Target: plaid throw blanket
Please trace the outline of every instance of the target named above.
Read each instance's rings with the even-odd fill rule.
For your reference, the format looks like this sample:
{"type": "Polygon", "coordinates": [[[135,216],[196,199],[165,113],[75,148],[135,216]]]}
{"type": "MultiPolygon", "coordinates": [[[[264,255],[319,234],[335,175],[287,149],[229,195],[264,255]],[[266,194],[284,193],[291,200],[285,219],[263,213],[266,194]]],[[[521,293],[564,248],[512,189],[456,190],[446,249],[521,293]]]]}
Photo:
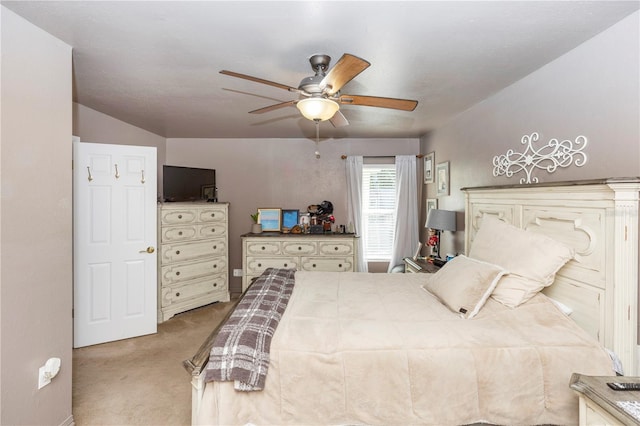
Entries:
{"type": "Polygon", "coordinates": [[[285,309],[293,289],[295,270],[268,268],[250,287],[228,320],[221,328],[214,341],[206,369],[205,381],[235,381],[234,386],[236,390],[245,391],[263,390],[269,363],[270,342],[285,309]]]}

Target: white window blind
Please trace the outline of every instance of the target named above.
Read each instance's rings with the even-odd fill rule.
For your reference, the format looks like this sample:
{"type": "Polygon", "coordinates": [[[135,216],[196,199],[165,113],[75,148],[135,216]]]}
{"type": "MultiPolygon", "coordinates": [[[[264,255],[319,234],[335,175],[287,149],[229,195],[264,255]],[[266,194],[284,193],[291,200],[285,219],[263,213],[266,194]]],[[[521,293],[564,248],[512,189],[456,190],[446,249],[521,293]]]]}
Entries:
{"type": "Polygon", "coordinates": [[[391,259],[395,227],[396,179],[395,164],[364,164],[363,169],[362,208],[363,222],[363,231],[366,236],[365,261],[387,261],[391,259]]]}

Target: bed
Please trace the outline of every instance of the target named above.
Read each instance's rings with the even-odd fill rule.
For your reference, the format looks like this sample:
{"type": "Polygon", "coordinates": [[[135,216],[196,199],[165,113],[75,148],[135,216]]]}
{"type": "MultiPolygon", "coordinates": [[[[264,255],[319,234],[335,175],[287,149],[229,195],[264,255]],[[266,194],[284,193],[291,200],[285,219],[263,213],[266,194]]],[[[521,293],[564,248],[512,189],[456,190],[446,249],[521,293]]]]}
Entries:
{"type": "Polygon", "coordinates": [[[466,256],[460,256],[435,274],[296,273],[294,290],[272,340],[268,374],[262,391],[236,392],[233,382],[205,382],[208,354],[219,330],[215,330],[186,366],[193,378],[193,424],[461,424],[481,422],[504,424],[577,424],[577,399],[568,386],[572,372],[598,376],[615,374],[608,348],[621,360],[627,375],[636,373],[638,222],[639,179],[612,179],[560,184],[466,189],[466,256]],[[540,246],[557,257],[566,257],[559,270],[554,265],[536,281],[550,279],[543,292],[517,293],[516,303],[504,278],[522,278],[518,268],[534,264],[532,275],[546,268],[535,261],[540,246]],[[511,242],[522,234],[543,242],[533,245],[533,252],[523,251],[510,259],[511,271],[488,261],[502,250],[504,257],[516,252],[506,243],[491,239],[497,235],[512,235],[511,242]],[[474,280],[480,284],[469,287],[474,280]]]}

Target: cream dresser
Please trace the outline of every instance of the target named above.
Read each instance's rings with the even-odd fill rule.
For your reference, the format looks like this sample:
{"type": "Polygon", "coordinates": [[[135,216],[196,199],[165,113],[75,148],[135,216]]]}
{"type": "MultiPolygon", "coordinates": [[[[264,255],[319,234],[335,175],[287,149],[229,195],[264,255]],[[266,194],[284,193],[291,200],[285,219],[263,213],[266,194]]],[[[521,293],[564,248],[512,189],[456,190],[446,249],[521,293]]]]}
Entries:
{"type": "Polygon", "coordinates": [[[178,313],[217,301],[229,301],[228,270],[228,203],[185,202],[161,203],[158,208],[159,240],[158,265],[158,322],[163,322],[178,313]]]}
{"type": "Polygon", "coordinates": [[[242,234],[243,267],[242,292],[247,289],[252,279],[258,276],[267,268],[293,268],[306,271],[325,271],[348,272],[357,270],[357,237],[353,234],[283,234],[276,232],[264,232],[260,234],[242,234]]]}

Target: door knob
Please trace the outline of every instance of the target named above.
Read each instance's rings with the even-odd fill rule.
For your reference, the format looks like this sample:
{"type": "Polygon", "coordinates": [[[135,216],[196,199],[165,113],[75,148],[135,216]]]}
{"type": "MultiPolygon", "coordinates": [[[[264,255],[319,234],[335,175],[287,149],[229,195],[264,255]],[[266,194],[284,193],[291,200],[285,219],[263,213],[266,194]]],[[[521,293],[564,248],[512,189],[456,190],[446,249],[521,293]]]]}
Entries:
{"type": "Polygon", "coordinates": [[[147,253],[151,254],[154,253],[155,249],[154,247],[150,246],[145,250],[142,250],[138,252],[141,253],[147,253]]]}

